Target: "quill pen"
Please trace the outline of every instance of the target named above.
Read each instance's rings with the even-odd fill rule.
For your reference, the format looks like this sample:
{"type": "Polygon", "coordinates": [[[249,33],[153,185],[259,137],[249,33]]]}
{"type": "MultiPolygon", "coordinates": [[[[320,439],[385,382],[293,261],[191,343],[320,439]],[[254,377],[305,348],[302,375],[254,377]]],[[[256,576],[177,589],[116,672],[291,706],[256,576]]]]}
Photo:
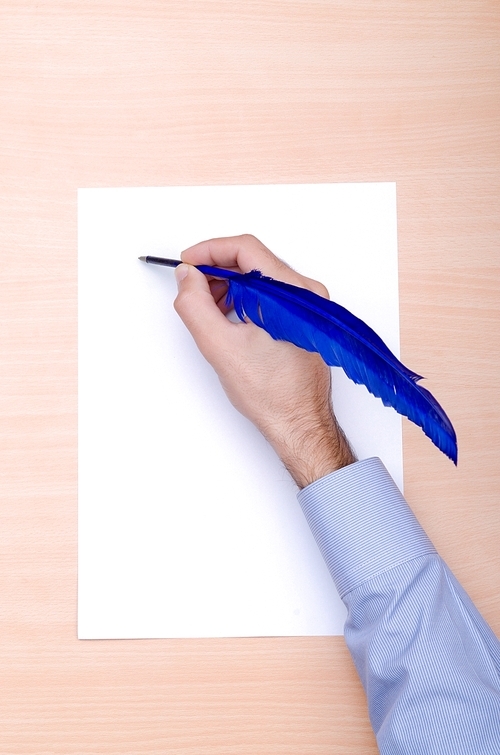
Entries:
{"type": "MultiPolygon", "coordinates": [[[[273,339],[288,341],[308,351],[319,353],[328,366],[340,366],[349,378],[356,383],[365,385],[368,391],[419,426],[438,448],[456,464],[458,453],[455,430],[445,412],[429,391],[417,384],[423,378],[402,364],[381,339],[368,325],[340,305],[308,290],[266,277],[256,270],[244,274],[200,264],[197,268],[204,274],[228,280],[227,304],[232,304],[238,317],[243,321],[245,317],[268,332],[273,339]]],[[[177,267],[182,261],[150,256],[138,258],[149,263],[177,267]]]]}

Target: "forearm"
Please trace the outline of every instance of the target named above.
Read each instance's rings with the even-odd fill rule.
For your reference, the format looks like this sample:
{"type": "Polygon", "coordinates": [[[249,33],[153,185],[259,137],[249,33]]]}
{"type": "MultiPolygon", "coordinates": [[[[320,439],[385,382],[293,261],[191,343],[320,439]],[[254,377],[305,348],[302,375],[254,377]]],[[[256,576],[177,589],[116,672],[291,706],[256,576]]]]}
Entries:
{"type": "Polygon", "coordinates": [[[499,645],[492,632],[439,556],[435,554],[414,559],[376,577],[343,597],[349,611],[345,629],[345,639],[367,694],[371,721],[382,755],[418,755],[422,753],[440,755],[497,755],[500,747],[500,716],[499,645]]]}
{"type": "Polygon", "coordinates": [[[299,494],[299,499],[341,595],[349,611],[345,629],[345,638],[367,693],[371,720],[382,754],[436,753],[443,754],[497,753],[500,740],[500,651],[498,641],[438,555],[391,479],[378,460],[366,460],[319,480],[299,494]]]}

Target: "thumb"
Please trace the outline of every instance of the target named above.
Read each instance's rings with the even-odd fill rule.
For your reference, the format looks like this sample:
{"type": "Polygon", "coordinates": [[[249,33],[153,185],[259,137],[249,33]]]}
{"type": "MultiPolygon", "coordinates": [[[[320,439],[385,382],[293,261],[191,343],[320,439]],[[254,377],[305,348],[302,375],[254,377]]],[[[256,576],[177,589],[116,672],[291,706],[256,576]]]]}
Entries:
{"type": "Polygon", "coordinates": [[[231,324],[217,306],[212,296],[206,276],[190,264],[181,264],[174,270],[178,287],[178,294],[174,302],[174,308],[192,335],[199,349],[208,361],[213,362],[215,357],[215,352],[220,349],[221,340],[228,336],[227,331],[231,324]]]}
{"type": "Polygon", "coordinates": [[[186,264],[180,264],[174,269],[174,273],[176,280],[179,291],[183,280],[186,278],[189,273],[189,266],[186,264]]]}

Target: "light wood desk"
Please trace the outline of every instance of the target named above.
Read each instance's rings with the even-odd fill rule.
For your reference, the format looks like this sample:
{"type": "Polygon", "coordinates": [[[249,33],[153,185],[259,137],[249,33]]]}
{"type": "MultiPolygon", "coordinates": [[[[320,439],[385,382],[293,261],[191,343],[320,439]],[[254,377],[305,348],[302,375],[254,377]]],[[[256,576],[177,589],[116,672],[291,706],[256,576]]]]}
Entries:
{"type": "Polygon", "coordinates": [[[498,2],[420,1],[247,0],[243,2],[207,0],[39,0],[3,0],[0,9],[1,146],[0,401],[0,608],[0,753],[244,755],[375,754],[362,689],[341,638],[78,642],[76,638],[77,473],[76,194],[77,187],[287,182],[397,181],[399,230],[402,356],[411,367],[432,378],[428,384],[453,419],[459,438],[460,460],[458,471],[414,426],[404,425],[406,495],[436,545],[498,634],[500,630],[499,373],[499,210],[500,6],[498,2]]]}

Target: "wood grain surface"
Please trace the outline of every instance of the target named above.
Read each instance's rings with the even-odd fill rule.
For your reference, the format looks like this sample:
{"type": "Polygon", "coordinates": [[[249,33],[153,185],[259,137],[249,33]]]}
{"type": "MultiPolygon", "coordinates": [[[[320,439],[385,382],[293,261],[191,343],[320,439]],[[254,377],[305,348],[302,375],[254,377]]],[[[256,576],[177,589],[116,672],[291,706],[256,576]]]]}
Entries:
{"type": "Polygon", "coordinates": [[[362,689],[341,638],[154,641],[76,641],[77,535],[77,288],[76,191],[78,187],[282,182],[397,181],[399,235],[402,356],[414,369],[429,377],[428,385],[452,417],[460,440],[458,470],[414,427],[404,423],[406,495],[426,529],[496,632],[500,632],[499,568],[500,564],[499,362],[500,6],[496,1],[245,0],[79,0],[2,1],[0,5],[0,157],[1,161],[0,386],[0,753],[50,754],[315,755],[376,753],[362,689]]]}

